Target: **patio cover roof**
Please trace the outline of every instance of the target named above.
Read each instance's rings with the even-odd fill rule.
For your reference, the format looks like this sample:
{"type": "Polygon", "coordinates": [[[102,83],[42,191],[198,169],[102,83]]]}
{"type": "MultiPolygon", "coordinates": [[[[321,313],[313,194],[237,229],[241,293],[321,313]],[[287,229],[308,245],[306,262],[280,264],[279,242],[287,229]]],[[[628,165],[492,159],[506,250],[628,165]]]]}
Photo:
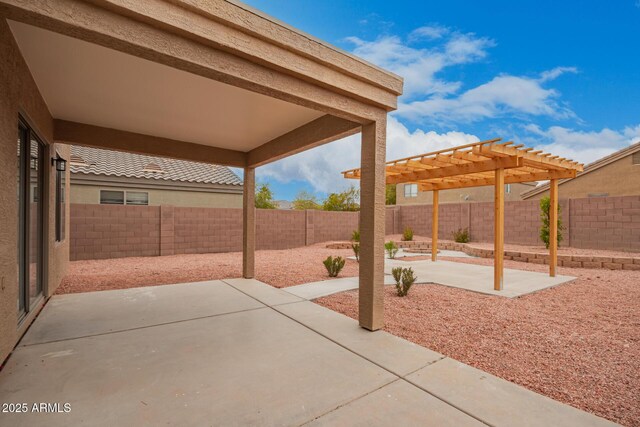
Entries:
{"type": "MultiPolygon", "coordinates": [[[[504,169],[504,183],[516,183],[571,178],[584,169],[582,164],[557,156],[510,142],[503,142],[498,138],[395,160],[386,163],[386,184],[411,183],[418,183],[421,191],[462,188],[491,185],[495,184],[495,169],[504,169]]],[[[342,172],[345,178],[360,179],[360,168],[342,172]]]]}

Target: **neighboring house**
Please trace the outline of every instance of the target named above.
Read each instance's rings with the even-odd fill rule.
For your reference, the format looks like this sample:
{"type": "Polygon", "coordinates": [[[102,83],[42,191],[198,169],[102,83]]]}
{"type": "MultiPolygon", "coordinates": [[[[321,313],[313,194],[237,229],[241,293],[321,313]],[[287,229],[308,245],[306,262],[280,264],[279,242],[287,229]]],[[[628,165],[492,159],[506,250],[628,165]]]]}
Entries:
{"type": "MultiPolygon", "coordinates": [[[[584,171],[580,173],[573,179],[559,181],[559,198],[580,198],[618,196],[640,195],[640,142],[632,145],[585,166],[584,171]]],[[[546,183],[522,194],[524,199],[539,199],[549,194],[549,185],[546,183]]]]}
{"type": "Polygon", "coordinates": [[[185,207],[215,207],[242,208],[242,180],[227,167],[215,165],[107,150],[80,146],[72,146],[70,161],[71,183],[70,203],[95,204],[159,205],[169,205],[185,207]]]}
{"type": "MultiPolygon", "coordinates": [[[[439,195],[439,203],[481,202],[494,201],[494,186],[483,186],[481,187],[475,187],[458,189],[440,190],[439,195]]],[[[396,191],[396,204],[400,205],[415,204],[431,204],[433,201],[433,191],[419,191],[417,184],[397,184],[396,191]]],[[[511,201],[522,200],[521,194],[536,187],[536,182],[532,183],[518,183],[505,185],[505,201],[511,201]]]]}

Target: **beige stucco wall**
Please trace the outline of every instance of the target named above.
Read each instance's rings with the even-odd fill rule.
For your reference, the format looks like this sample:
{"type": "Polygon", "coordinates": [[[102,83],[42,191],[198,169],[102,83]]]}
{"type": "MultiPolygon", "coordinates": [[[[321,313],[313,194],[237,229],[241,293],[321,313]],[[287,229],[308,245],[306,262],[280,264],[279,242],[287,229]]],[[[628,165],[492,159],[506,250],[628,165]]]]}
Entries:
{"type": "MultiPolygon", "coordinates": [[[[640,195],[640,165],[634,165],[632,161],[632,155],[625,157],[600,168],[568,181],[559,184],[559,198],[582,198],[593,197],[597,195],[604,196],[619,196],[640,195]]],[[[545,191],[528,198],[533,200],[548,196],[549,192],[545,191]]]]}
{"type": "MultiPolygon", "coordinates": [[[[458,203],[467,201],[470,202],[484,202],[493,201],[494,197],[494,186],[484,186],[482,187],[475,187],[459,189],[440,190],[439,199],[439,203],[458,203]]],[[[396,204],[400,205],[415,204],[432,204],[433,200],[433,192],[429,191],[424,192],[418,191],[417,197],[404,198],[404,184],[398,184],[396,188],[396,204]]],[[[535,187],[521,183],[511,184],[511,193],[505,193],[505,201],[513,201],[522,200],[520,194],[525,191],[528,191],[535,187]]]]}
{"type": "Polygon", "coordinates": [[[149,205],[153,206],[168,205],[180,207],[208,207],[231,208],[242,208],[242,193],[220,193],[196,191],[185,189],[176,190],[147,188],[141,187],[129,187],[82,185],[72,183],[71,188],[71,203],[84,204],[100,204],[100,190],[121,191],[137,191],[148,192],[149,196],[149,205]]]}
{"type": "Polygon", "coordinates": [[[17,301],[18,297],[18,257],[17,252],[18,226],[17,179],[18,167],[17,163],[18,117],[22,114],[48,146],[45,155],[44,167],[48,169],[46,175],[48,182],[48,197],[45,201],[45,220],[46,228],[45,251],[46,273],[44,287],[45,298],[54,293],[68,265],[69,239],[60,243],[55,243],[55,212],[54,171],[49,160],[55,151],[68,158],[68,147],[53,143],[53,120],[41,96],[17,47],[7,23],[4,19],[0,20],[0,107],[0,184],[0,215],[2,222],[0,229],[0,363],[6,358],[37,313],[39,307],[32,306],[29,315],[18,325],[17,301]]]}

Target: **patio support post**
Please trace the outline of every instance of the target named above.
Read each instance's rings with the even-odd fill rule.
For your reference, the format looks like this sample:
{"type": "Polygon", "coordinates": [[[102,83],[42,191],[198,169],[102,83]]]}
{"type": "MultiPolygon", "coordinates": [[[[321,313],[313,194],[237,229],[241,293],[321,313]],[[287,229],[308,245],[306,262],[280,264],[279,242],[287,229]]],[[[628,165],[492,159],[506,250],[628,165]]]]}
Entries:
{"type": "Polygon", "coordinates": [[[375,122],[362,126],[361,157],[361,195],[360,218],[360,246],[359,285],[359,325],[369,330],[377,330],[383,327],[384,271],[385,205],[386,167],[385,163],[386,151],[386,115],[382,115],[375,122]]]}
{"type": "Polygon", "coordinates": [[[558,183],[556,179],[550,179],[550,196],[549,217],[550,221],[549,234],[549,271],[550,277],[556,277],[557,257],[557,247],[558,225],[558,183]]]}
{"type": "Polygon", "coordinates": [[[255,219],[256,215],[255,202],[255,168],[245,166],[244,171],[243,198],[243,278],[255,278],[254,268],[255,262],[255,238],[256,224],[255,219]]]}
{"type": "Polygon", "coordinates": [[[438,231],[439,197],[439,191],[434,189],[433,194],[432,219],[432,262],[435,262],[437,258],[438,247],[438,231]]]}
{"type": "Polygon", "coordinates": [[[494,209],[494,290],[503,290],[503,268],[504,246],[504,169],[500,168],[495,170],[495,186],[494,209]]]}

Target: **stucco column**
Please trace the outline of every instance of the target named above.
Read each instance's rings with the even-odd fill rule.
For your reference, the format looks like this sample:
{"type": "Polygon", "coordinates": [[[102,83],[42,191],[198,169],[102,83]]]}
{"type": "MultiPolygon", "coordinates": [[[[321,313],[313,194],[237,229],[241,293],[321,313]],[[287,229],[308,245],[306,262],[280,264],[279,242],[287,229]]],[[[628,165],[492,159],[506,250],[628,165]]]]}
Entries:
{"type": "Polygon", "coordinates": [[[245,167],[244,172],[243,199],[243,278],[255,278],[254,270],[255,260],[255,244],[256,224],[255,219],[256,215],[255,202],[255,168],[245,167]]]}
{"type": "Polygon", "coordinates": [[[386,115],[375,122],[362,127],[361,157],[360,238],[359,289],[359,325],[370,330],[376,330],[383,327],[384,269],[385,209],[385,185],[386,131],[386,115]]]}

